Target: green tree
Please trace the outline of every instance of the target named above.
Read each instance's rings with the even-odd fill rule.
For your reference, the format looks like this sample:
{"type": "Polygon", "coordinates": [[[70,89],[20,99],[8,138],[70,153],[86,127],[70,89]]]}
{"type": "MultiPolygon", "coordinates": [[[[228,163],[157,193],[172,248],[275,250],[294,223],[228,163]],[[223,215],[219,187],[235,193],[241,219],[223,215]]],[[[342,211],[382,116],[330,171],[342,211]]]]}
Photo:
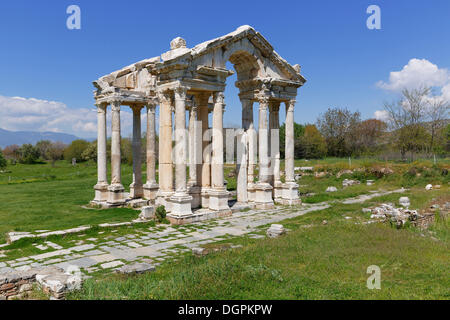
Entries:
{"type": "Polygon", "coordinates": [[[39,156],[44,160],[49,160],[48,151],[52,144],[52,142],[48,140],[41,140],[37,142],[35,146],[39,152],[39,156]]]}
{"type": "Polygon", "coordinates": [[[0,169],[2,169],[6,168],[7,164],[7,162],[4,156],[3,155],[2,149],[0,147],[0,169]]]}
{"type": "Polygon", "coordinates": [[[83,160],[89,161],[90,160],[94,161],[95,163],[97,160],[97,141],[94,141],[89,144],[89,145],[83,152],[81,156],[82,156],[83,160]]]}
{"type": "MultiPolygon", "coordinates": [[[[299,142],[304,133],[305,127],[302,125],[294,122],[294,148],[295,156],[296,158],[300,158],[302,157],[298,154],[300,153],[301,155],[301,145],[299,145],[299,142]]],[[[283,160],[285,157],[285,123],[283,123],[279,130],[280,148],[280,156],[283,160]]]]}
{"type": "Polygon", "coordinates": [[[66,147],[66,146],[64,143],[60,142],[55,142],[51,144],[47,151],[47,155],[48,159],[52,161],[52,165],[54,168],[56,160],[60,160],[63,158],[63,154],[66,147]]]}
{"type": "Polygon", "coordinates": [[[311,124],[305,126],[305,131],[301,141],[304,151],[304,157],[308,159],[316,159],[325,157],[327,152],[327,148],[325,140],[315,125],[311,124]]]}
{"type": "Polygon", "coordinates": [[[85,140],[79,139],[78,140],[71,141],[73,142],[64,150],[63,156],[64,154],[64,159],[70,162],[74,157],[78,163],[79,162],[83,161],[82,154],[88,147],[90,143],[85,140]]]}
{"type": "Polygon", "coordinates": [[[39,156],[39,152],[37,148],[30,144],[24,144],[20,147],[19,152],[20,156],[19,161],[20,163],[31,164],[35,163],[38,160],[39,156]]]}

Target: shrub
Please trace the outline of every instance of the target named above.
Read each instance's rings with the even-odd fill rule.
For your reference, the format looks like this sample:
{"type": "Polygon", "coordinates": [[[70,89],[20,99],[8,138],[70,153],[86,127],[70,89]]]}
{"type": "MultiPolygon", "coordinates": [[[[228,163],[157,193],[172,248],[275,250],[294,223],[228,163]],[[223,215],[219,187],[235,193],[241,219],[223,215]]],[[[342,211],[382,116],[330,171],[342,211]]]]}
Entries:
{"type": "Polygon", "coordinates": [[[161,222],[165,221],[166,217],[166,211],[165,206],[161,205],[156,208],[155,215],[158,222],[161,222]]]}
{"type": "Polygon", "coordinates": [[[6,168],[7,164],[7,162],[3,155],[1,148],[0,150],[0,169],[2,169],[6,168]]]}
{"type": "Polygon", "coordinates": [[[30,144],[24,144],[20,147],[19,152],[20,156],[19,161],[21,163],[28,164],[32,164],[36,162],[38,160],[39,156],[39,152],[37,148],[30,144]]]}
{"type": "Polygon", "coordinates": [[[64,151],[64,159],[70,162],[71,162],[74,157],[78,163],[79,162],[83,161],[82,154],[89,146],[89,142],[80,139],[78,140],[74,140],[64,151]]]}

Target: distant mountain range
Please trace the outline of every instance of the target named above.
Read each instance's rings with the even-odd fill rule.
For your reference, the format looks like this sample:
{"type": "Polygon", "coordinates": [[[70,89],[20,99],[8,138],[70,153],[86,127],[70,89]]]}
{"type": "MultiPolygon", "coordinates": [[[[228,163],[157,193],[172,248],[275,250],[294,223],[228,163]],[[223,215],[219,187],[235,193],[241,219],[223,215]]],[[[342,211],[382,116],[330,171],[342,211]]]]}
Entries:
{"type": "Polygon", "coordinates": [[[9,145],[17,144],[19,146],[26,143],[34,144],[41,140],[49,140],[54,142],[59,141],[67,144],[72,142],[74,140],[81,139],[76,136],[70,134],[51,132],[45,132],[23,131],[11,131],[5,130],[0,128],[0,147],[3,148],[9,145]]]}

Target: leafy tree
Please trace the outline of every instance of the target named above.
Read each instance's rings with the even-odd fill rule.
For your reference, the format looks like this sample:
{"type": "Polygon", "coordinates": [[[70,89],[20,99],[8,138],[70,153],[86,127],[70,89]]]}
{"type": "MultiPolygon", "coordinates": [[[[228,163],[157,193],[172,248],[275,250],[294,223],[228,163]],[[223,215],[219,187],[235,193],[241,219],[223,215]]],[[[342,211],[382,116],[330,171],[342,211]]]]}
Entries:
{"type": "Polygon", "coordinates": [[[64,159],[70,162],[74,157],[78,163],[79,162],[83,161],[82,154],[88,147],[90,143],[85,140],[79,139],[72,141],[72,142],[64,151],[63,153],[64,159]]]}
{"type": "Polygon", "coordinates": [[[325,139],[327,146],[328,156],[338,156],[336,157],[348,156],[357,150],[357,144],[358,134],[357,130],[360,122],[360,112],[352,112],[345,108],[329,108],[326,112],[319,117],[317,121],[317,127],[325,139]]]}
{"type": "Polygon", "coordinates": [[[7,162],[4,156],[3,157],[3,153],[0,147],[0,169],[2,169],[6,168],[7,164],[7,162]]]}
{"type": "Polygon", "coordinates": [[[38,141],[35,146],[39,152],[39,156],[43,159],[45,160],[49,160],[48,153],[48,151],[50,147],[52,144],[52,142],[48,140],[40,140],[42,141],[38,141]]]}
{"type": "Polygon", "coordinates": [[[95,142],[91,142],[87,148],[83,151],[82,155],[81,155],[84,160],[88,161],[90,160],[97,161],[97,141],[93,141],[95,142]]]}
{"type": "Polygon", "coordinates": [[[20,155],[20,151],[19,153],[20,148],[18,145],[14,144],[15,145],[10,145],[4,148],[3,153],[6,159],[7,159],[13,162],[19,161],[20,155]]]}
{"type": "Polygon", "coordinates": [[[386,123],[380,120],[374,119],[368,119],[361,122],[357,129],[357,150],[353,153],[360,154],[375,154],[380,151],[380,149],[383,143],[383,139],[386,133],[387,125],[386,123]]]}
{"type": "Polygon", "coordinates": [[[51,144],[47,151],[47,158],[52,161],[52,165],[54,168],[55,163],[57,160],[61,160],[63,157],[64,151],[66,147],[66,146],[64,143],[60,142],[55,142],[51,144]]]}
{"type": "Polygon", "coordinates": [[[39,151],[37,148],[30,144],[23,144],[19,149],[20,159],[19,157],[19,162],[27,164],[32,164],[36,162],[39,158],[39,151]]]}
{"type": "MultiPolygon", "coordinates": [[[[300,149],[301,147],[298,143],[303,135],[305,129],[303,125],[294,122],[294,146],[295,158],[302,158],[296,153],[301,153],[300,149]]],[[[279,130],[280,146],[280,156],[283,160],[285,157],[285,123],[283,123],[279,130]]]]}
{"type": "Polygon", "coordinates": [[[305,126],[305,131],[301,141],[304,151],[304,157],[308,159],[313,159],[322,158],[326,156],[327,150],[326,141],[317,128],[314,124],[310,124],[305,126]]]}

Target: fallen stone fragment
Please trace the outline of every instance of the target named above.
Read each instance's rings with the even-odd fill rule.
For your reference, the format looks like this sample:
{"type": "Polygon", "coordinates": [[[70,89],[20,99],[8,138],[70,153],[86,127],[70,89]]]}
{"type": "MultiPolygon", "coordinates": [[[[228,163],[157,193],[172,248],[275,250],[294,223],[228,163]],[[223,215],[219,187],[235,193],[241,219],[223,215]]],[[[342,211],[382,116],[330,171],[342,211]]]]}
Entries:
{"type": "Polygon", "coordinates": [[[400,197],[399,202],[400,205],[406,208],[408,208],[410,205],[410,199],[407,197],[400,197]]]}
{"type": "Polygon", "coordinates": [[[284,228],[281,224],[272,224],[269,229],[268,229],[266,233],[268,237],[274,238],[279,236],[285,233],[286,232],[284,228]]]}
{"type": "Polygon", "coordinates": [[[360,184],[360,181],[356,180],[344,179],[342,183],[343,187],[347,187],[348,186],[360,184]]]}
{"type": "Polygon", "coordinates": [[[427,184],[425,188],[427,190],[432,190],[433,188],[434,187],[430,184],[427,184]]]}
{"type": "Polygon", "coordinates": [[[143,208],[142,206],[141,212],[139,216],[139,219],[144,220],[150,220],[154,218],[155,216],[155,210],[153,206],[144,206],[143,208]]]}
{"type": "Polygon", "coordinates": [[[121,274],[140,274],[148,272],[152,272],[155,271],[155,267],[153,265],[146,263],[135,263],[133,264],[125,265],[115,271],[121,274]]]}
{"type": "Polygon", "coordinates": [[[334,192],[338,191],[336,187],[332,186],[331,186],[327,188],[326,191],[327,192],[334,192]]]}
{"type": "Polygon", "coordinates": [[[367,180],[366,183],[367,186],[369,186],[373,185],[375,181],[373,180],[367,180]]]}

